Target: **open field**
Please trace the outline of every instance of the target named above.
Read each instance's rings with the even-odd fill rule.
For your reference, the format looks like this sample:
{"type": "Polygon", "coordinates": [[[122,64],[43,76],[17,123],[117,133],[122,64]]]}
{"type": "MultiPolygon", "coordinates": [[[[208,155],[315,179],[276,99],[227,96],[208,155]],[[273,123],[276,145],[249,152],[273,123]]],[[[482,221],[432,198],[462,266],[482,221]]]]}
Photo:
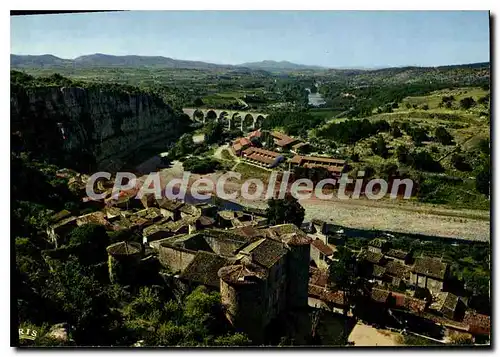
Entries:
{"type": "Polygon", "coordinates": [[[348,338],[348,341],[354,343],[354,346],[396,346],[400,345],[399,338],[400,334],[388,330],[384,330],[376,329],[368,325],[358,322],[354,327],[351,333],[348,338]]]}

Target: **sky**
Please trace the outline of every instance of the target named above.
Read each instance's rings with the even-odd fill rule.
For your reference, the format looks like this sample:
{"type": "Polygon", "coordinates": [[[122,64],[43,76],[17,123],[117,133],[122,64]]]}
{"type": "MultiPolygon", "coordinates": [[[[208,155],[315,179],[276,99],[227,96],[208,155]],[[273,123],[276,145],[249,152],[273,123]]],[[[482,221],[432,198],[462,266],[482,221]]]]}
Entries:
{"type": "Polygon", "coordinates": [[[489,61],[489,15],[487,11],[131,11],[125,12],[16,16],[11,17],[11,53],[25,55],[51,54],[63,58],[74,58],[85,54],[102,53],[116,55],[141,55],[162,56],[185,60],[195,60],[223,64],[236,64],[265,60],[284,60],[296,63],[334,68],[366,68],[393,67],[410,65],[429,66],[460,64],[489,61]]]}

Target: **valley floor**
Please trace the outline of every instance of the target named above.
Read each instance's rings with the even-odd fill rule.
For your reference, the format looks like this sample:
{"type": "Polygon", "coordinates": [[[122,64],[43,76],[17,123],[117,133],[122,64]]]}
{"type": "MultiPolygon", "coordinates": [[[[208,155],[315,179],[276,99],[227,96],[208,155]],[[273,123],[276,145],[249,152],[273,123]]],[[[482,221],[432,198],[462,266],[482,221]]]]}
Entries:
{"type": "MultiPolygon", "coordinates": [[[[482,241],[488,242],[490,238],[490,232],[489,211],[460,210],[437,208],[433,205],[421,204],[417,205],[392,203],[364,200],[333,200],[325,201],[317,200],[300,200],[301,205],[305,208],[305,220],[309,221],[314,218],[323,220],[330,223],[352,228],[369,229],[443,237],[482,241]]],[[[238,203],[261,208],[265,208],[266,202],[238,200],[238,203]]]]}
{"type": "MultiPolygon", "coordinates": [[[[301,205],[305,208],[305,220],[309,221],[314,218],[345,227],[369,230],[377,230],[451,238],[490,242],[490,212],[482,210],[454,209],[436,205],[404,200],[395,200],[385,199],[381,200],[355,199],[342,200],[335,197],[333,199],[327,200],[314,199],[300,200],[301,205]]],[[[162,181],[162,188],[170,179],[182,177],[182,164],[175,162],[172,167],[161,171],[162,181]]],[[[267,208],[266,199],[251,200],[243,199],[240,194],[234,201],[242,205],[259,208],[267,208]]],[[[227,182],[224,189],[228,193],[241,190],[241,184],[233,182],[227,182]]],[[[203,176],[216,182],[219,174],[210,174],[203,176]]],[[[191,183],[201,176],[192,174],[190,179],[191,183]]]]}

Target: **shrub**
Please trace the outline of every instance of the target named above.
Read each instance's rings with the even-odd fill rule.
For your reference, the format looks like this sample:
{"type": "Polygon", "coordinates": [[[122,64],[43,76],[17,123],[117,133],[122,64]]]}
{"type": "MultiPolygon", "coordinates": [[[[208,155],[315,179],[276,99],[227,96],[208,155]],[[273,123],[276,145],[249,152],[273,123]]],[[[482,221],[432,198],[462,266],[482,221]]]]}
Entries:
{"type": "Polygon", "coordinates": [[[193,173],[200,174],[205,174],[213,172],[221,168],[221,164],[216,160],[209,158],[204,158],[192,157],[187,159],[183,162],[183,166],[185,170],[193,173]]]}
{"type": "Polygon", "coordinates": [[[441,126],[437,128],[435,132],[435,137],[438,141],[444,145],[449,145],[453,143],[453,138],[451,135],[444,127],[441,126]]]}
{"type": "Polygon", "coordinates": [[[467,97],[460,100],[460,107],[467,110],[476,105],[476,103],[472,97],[467,97]]]}
{"type": "Polygon", "coordinates": [[[462,171],[471,171],[471,166],[466,162],[465,157],[461,154],[454,154],[451,158],[451,162],[452,164],[457,170],[462,171]]]}

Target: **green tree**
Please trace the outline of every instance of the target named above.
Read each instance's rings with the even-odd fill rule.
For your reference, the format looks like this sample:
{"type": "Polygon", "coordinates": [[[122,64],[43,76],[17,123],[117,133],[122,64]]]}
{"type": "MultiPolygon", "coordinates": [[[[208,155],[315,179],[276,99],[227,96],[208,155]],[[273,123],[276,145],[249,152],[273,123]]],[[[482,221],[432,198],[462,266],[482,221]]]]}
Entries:
{"type": "Polygon", "coordinates": [[[490,187],[491,175],[489,161],[483,165],[476,176],[476,178],[475,182],[477,191],[489,197],[490,193],[490,187]]]}
{"type": "Polygon", "coordinates": [[[335,259],[329,266],[328,282],[330,289],[342,291],[343,295],[344,305],[343,314],[344,312],[345,325],[343,330],[344,336],[342,337],[345,342],[348,337],[347,333],[348,329],[347,327],[348,321],[347,317],[351,304],[354,304],[357,298],[358,285],[359,283],[356,272],[357,268],[356,263],[356,258],[348,248],[344,247],[338,247],[338,250],[334,254],[335,259]]]}
{"type": "Polygon", "coordinates": [[[198,97],[193,101],[194,106],[196,107],[200,107],[204,105],[204,103],[202,99],[198,97]]]}
{"type": "Polygon", "coordinates": [[[193,136],[187,133],[183,134],[169,152],[168,156],[170,160],[177,160],[182,158],[189,154],[190,154],[194,151],[195,145],[193,140],[193,136]]]}
{"type": "Polygon", "coordinates": [[[487,96],[483,96],[478,99],[477,103],[483,105],[484,103],[484,105],[488,103],[489,103],[489,95],[485,95],[487,96]]]}
{"type": "Polygon", "coordinates": [[[440,126],[435,130],[435,137],[438,141],[444,145],[451,145],[453,142],[453,138],[449,132],[444,127],[440,126]]]}
{"type": "Polygon", "coordinates": [[[453,154],[451,158],[451,162],[454,167],[458,170],[461,171],[470,171],[472,170],[471,166],[467,162],[463,154],[453,154]]]}
{"type": "Polygon", "coordinates": [[[376,154],[382,157],[383,158],[387,158],[388,156],[388,151],[385,140],[384,139],[381,135],[377,138],[376,145],[376,151],[375,149],[376,154]]]}
{"type": "Polygon", "coordinates": [[[71,258],[67,261],[54,264],[51,275],[47,282],[47,287],[43,294],[53,301],[65,315],[64,320],[74,327],[73,332],[73,336],[77,345],[94,345],[107,344],[110,329],[110,310],[111,304],[108,303],[105,287],[99,283],[94,275],[92,268],[83,266],[75,258],[71,258]]]}
{"type": "Polygon", "coordinates": [[[290,194],[287,194],[284,199],[277,199],[271,198],[268,202],[268,207],[266,210],[266,216],[269,224],[274,225],[288,223],[292,223],[299,227],[300,227],[304,219],[305,214],[305,210],[300,204],[297,199],[290,194]]]}
{"type": "Polygon", "coordinates": [[[408,149],[406,146],[400,145],[402,146],[398,146],[396,150],[396,154],[398,161],[402,164],[409,164],[410,162],[410,154],[408,149]]]}
{"type": "Polygon", "coordinates": [[[394,138],[398,138],[402,136],[402,133],[399,127],[395,125],[394,124],[391,128],[391,134],[394,138]]]}
{"type": "Polygon", "coordinates": [[[221,168],[220,162],[214,159],[210,158],[204,158],[192,157],[185,160],[183,163],[184,170],[187,171],[198,174],[205,174],[213,172],[221,168]]]}
{"type": "Polygon", "coordinates": [[[205,141],[207,144],[211,144],[220,142],[224,137],[223,138],[224,130],[224,124],[221,122],[217,122],[213,121],[215,122],[210,122],[205,128],[204,133],[205,131],[205,141]]]}
{"type": "Polygon", "coordinates": [[[466,110],[471,108],[472,107],[476,105],[476,103],[472,97],[467,97],[460,100],[460,107],[466,110]]]}

